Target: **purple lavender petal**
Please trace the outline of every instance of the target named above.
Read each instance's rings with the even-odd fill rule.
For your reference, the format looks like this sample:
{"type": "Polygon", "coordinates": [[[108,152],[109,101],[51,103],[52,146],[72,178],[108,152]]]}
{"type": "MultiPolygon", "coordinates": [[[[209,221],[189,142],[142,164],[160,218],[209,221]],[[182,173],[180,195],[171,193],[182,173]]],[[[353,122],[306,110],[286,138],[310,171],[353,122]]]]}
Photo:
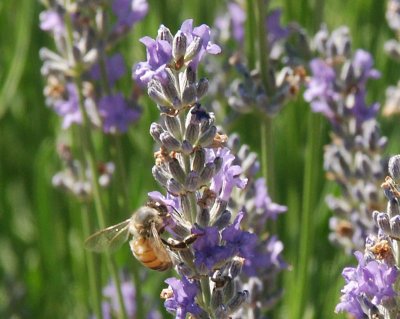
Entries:
{"type": "Polygon", "coordinates": [[[268,41],[271,46],[278,41],[285,38],[289,35],[290,32],[288,28],[283,28],[280,24],[281,13],[282,13],[280,9],[276,9],[276,10],[271,11],[266,20],[266,28],[268,35],[268,41]]]}
{"type": "Polygon", "coordinates": [[[148,11],[148,4],[146,0],[114,0],[112,7],[113,12],[117,16],[117,20],[116,24],[114,28],[117,29],[130,28],[137,22],[144,18],[148,11]]]}
{"type": "Polygon", "coordinates": [[[129,124],[137,120],[140,114],[137,110],[130,108],[121,93],[118,94],[101,98],[98,104],[99,113],[103,120],[103,128],[104,132],[109,133],[114,133],[118,132],[122,133],[127,131],[129,124]]]}
{"type": "Polygon", "coordinates": [[[195,229],[191,232],[201,234],[192,245],[195,253],[195,264],[200,270],[205,265],[210,271],[218,263],[232,256],[232,251],[230,248],[219,245],[219,230],[215,227],[207,227],[204,229],[199,230],[195,229]]]}
{"type": "MultiPolygon", "coordinates": [[[[113,84],[124,75],[126,70],[125,67],[124,60],[121,54],[117,53],[112,56],[106,60],[106,70],[109,83],[111,87],[115,85],[113,84]]],[[[90,71],[90,75],[93,79],[98,80],[102,79],[101,78],[101,73],[99,64],[97,64],[93,66],[93,67],[90,71]]]]}
{"type": "Polygon", "coordinates": [[[195,298],[199,290],[199,289],[195,282],[190,282],[184,275],[181,280],[172,277],[165,280],[166,283],[170,286],[173,291],[173,296],[165,301],[164,305],[165,305],[167,311],[171,313],[175,313],[177,319],[185,319],[187,313],[197,314],[201,311],[199,307],[195,302],[195,298]]]}
{"type": "Polygon", "coordinates": [[[244,24],[246,20],[246,14],[242,7],[238,4],[234,2],[230,2],[228,5],[228,10],[231,18],[232,24],[232,35],[235,40],[240,43],[243,43],[244,35],[244,24]]]}
{"type": "Polygon", "coordinates": [[[54,10],[49,9],[40,13],[40,28],[45,31],[49,31],[53,32],[56,36],[59,36],[63,34],[65,30],[65,26],[63,17],[56,11],[54,10]]]}
{"type": "Polygon", "coordinates": [[[267,188],[265,181],[265,178],[260,178],[255,181],[255,205],[257,209],[263,210],[266,216],[266,219],[271,219],[276,220],[278,215],[287,211],[287,207],[279,204],[273,203],[268,193],[267,188]]]}
{"type": "Polygon", "coordinates": [[[57,100],[54,104],[54,108],[57,114],[63,117],[63,123],[62,125],[63,129],[67,129],[71,124],[76,123],[80,124],[82,122],[82,118],[81,113],[79,107],[78,95],[75,84],[69,83],[66,86],[66,90],[68,94],[68,98],[65,100],[57,100]]]}
{"type": "Polygon", "coordinates": [[[254,249],[257,243],[257,237],[256,235],[246,231],[242,231],[240,228],[240,223],[244,216],[244,212],[240,212],[235,219],[233,224],[225,228],[222,232],[222,238],[226,243],[226,247],[231,250],[231,255],[238,255],[244,258],[251,258],[254,254],[254,249]]]}

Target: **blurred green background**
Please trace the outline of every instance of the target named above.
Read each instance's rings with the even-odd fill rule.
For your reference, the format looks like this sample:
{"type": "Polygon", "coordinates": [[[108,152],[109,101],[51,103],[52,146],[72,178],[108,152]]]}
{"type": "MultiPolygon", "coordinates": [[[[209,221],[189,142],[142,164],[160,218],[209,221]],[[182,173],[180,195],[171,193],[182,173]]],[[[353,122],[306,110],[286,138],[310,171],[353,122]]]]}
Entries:
{"type": "MultiPolygon", "coordinates": [[[[43,7],[35,0],[1,0],[0,5],[0,279],[0,318],[85,318],[89,317],[87,273],[85,264],[79,202],[52,187],[51,178],[60,168],[60,162],[56,153],[56,145],[63,137],[58,116],[45,106],[43,95],[44,82],[40,74],[41,63],[38,52],[41,47],[53,47],[51,38],[38,28],[38,16],[43,7]]],[[[329,126],[320,115],[312,115],[300,95],[298,99],[288,104],[274,121],[276,194],[272,200],[288,206],[288,213],[280,218],[277,229],[278,235],[285,245],[285,257],[294,270],[283,273],[282,282],[286,293],[270,318],[345,318],[333,312],[344,283],[340,274],[344,265],[356,263],[352,256],[345,256],[341,249],[333,247],[327,239],[329,212],[324,202],[325,194],[338,191],[334,184],[325,181],[322,166],[323,145],[329,142],[329,126]],[[309,232],[307,239],[311,254],[307,270],[308,290],[301,314],[296,316],[292,311],[298,297],[296,293],[297,277],[296,269],[300,238],[304,230],[309,232]],[[308,231],[299,227],[302,216],[304,175],[307,162],[312,156],[315,160],[314,175],[308,207],[313,212],[308,231]],[[319,136],[310,141],[309,121],[315,124],[319,136]]],[[[386,1],[366,0],[284,0],[271,2],[271,7],[282,7],[284,23],[297,20],[311,34],[317,30],[320,23],[324,21],[330,30],[341,25],[349,25],[355,48],[363,48],[371,52],[383,77],[369,85],[369,101],[384,102],[386,86],[395,84],[400,77],[400,67],[383,53],[383,43],[393,36],[385,20],[386,1]]],[[[145,52],[138,39],[145,35],[155,36],[159,25],[163,23],[174,32],[186,18],[195,18],[195,26],[205,22],[211,26],[219,8],[223,8],[223,1],[194,0],[190,1],[176,0],[162,1],[152,0],[148,15],[119,46],[129,66],[144,58],[145,52]]],[[[148,134],[150,123],[156,119],[157,113],[152,102],[142,98],[143,118],[130,129],[123,141],[125,159],[129,164],[128,174],[130,205],[133,210],[145,202],[147,192],[158,188],[151,175],[153,143],[148,134]]],[[[240,133],[243,142],[249,144],[255,151],[260,152],[259,130],[255,124],[260,122],[254,114],[240,117],[232,129],[240,133]]],[[[388,154],[399,153],[399,117],[380,119],[383,134],[389,137],[388,154]]],[[[143,284],[144,291],[158,298],[163,279],[168,275],[151,272],[143,284]]],[[[117,264],[127,269],[137,266],[126,246],[117,253],[117,264]]],[[[108,224],[112,224],[127,218],[130,213],[115,211],[109,206],[108,224]]],[[[128,73],[124,90],[128,91],[131,85],[128,73]]],[[[107,283],[107,273],[102,271],[103,282],[107,283]]]]}

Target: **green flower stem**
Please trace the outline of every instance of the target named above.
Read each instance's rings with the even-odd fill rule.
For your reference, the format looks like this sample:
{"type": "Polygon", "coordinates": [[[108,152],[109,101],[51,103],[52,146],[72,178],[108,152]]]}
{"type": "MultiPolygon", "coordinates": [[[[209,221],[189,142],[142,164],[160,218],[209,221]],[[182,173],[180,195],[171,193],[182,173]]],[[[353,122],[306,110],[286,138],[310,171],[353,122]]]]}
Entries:
{"type": "MultiPolygon", "coordinates": [[[[128,186],[126,178],[126,172],[125,163],[123,159],[123,155],[120,135],[113,135],[112,141],[116,159],[117,167],[116,171],[119,182],[116,183],[117,191],[117,196],[121,194],[119,204],[126,213],[130,212],[128,186]]],[[[141,319],[144,316],[142,298],[142,284],[140,279],[139,268],[140,270],[139,263],[135,261],[136,264],[132,271],[133,275],[136,297],[136,316],[141,319]]],[[[107,72],[106,65],[106,61],[104,48],[100,48],[100,53],[99,63],[100,69],[100,79],[102,88],[107,95],[111,95],[112,93],[109,83],[110,83],[107,72]]]]}
{"type": "MultiPolygon", "coordinates": [[[[90,123],[84,106],[82,88],[82,81],[80,75],[82,74],[82,70],[78,63],[77,64],[72,53],[73,36],[72,33],[72,24],[70,14],[66,13],[65,16],[65,23],[67,30],[67,52],[69,60],[75,67],[74,72],[74,81],[78,94],[79,107],[82,117],[82,125],[81,129],[82,139],[82,143],[84,155],[88,163],[92,179],[91,181],[94,201],[98,222],[101,229],[106,227],[104,207],[101,199],[100,190],[100,186],[98,180],[98,175],[95,157],[95,152],[90,129],[90,123]]],[[[120,280],[116,266],[111,256],[106,252],[106,260],[117,290],[118,300],[121,310],[120,319],[128,319],[123,299],[120,280]]]]}
{"type": "MultiPolygon", "coordinates": [[[[117,173],[119,182],[118,184],[123,196],[122,197],[123,201],[122,206],[125,212],[127,213],[130,211],[129,200],[128,186],[126,176],[125,164],[123,159],[123,155],[121,141],[121,136],[114,136],[113,139],[115,150],[117,162],[117,173]]],[[[134,282],[136,298],[136,314],[137,318],[144,318],[144,314],[142,292],[142,284],[139,273],[140,267],[139,263],[135,258],[135,265],[136,266],[132,267],[132,271],[134,282]]]]}
{"type": "Polygon", "coordinates": [[[204,278],[204,277],[200,279],[201,290],[202,292],[203,302],[205,309],[208,313],[211,317],[212,316],[212,312],[209,309],[209,308],[211,297],[210,287],[208,278],[204,278]]]}
{"type": "Polygon", "coordinates": [[[309,274],[310,262],[314,248],[314,244],[315,224],[313,216],[316,207],[318,190],[316,183],[318,168],[321,164],[320,153],[322,141],[321,126],[322,125],[321,116],[310,112],[308,115],[308,134],[307,138],[308,142],[306,153],[304,177],[302,208],[302,213],[300,221],[300,236],[297,278],[297,291],[294,305],[292,318],[302,318],[304,309],[307,301],[307,294],[310,281],[309,274]]]}
{"type": "MultiPolygon", "coordinates": [[[[88,275],[90,294],[92,299],[94,311],[97,319],[103,319],[103,314],[101,306],[101,293],[100,295],[101,288],[96,278],[96,268],[92,252],[85,251],[86,262],[87,264],[88,275]]],[[[85,238],[91,234],[90,226],[89,211],[87,205],[83,204],[81,207],[81,214],[83,233],[85,238]]]]}
{"type": "Polygon", "coordinates": [[[270,51],[267,40],[268,30],[266,30],[265,23],[266,14],[268,9],[268,0],[265,4],[263,0],[256,0],[256,10],[258,14],[256,20],[258,24],[258,42],[259,46],[258,48],[259,52],[259,56],[258,56],[260,64],[260,69],[262,81],[267,94],[270,95],[272,88],[270,84],[269,75],[269,51],[270,51]]]}
{"type": "Polygon", "coordinates": [[[254,38],[256,38],[256,27],[255,23],[256,21],[256,17],[254,11],[254,0],[247,0],[247,8],[246,31],[246,35],[245,39],[247,48],[247,57],[249,69],[254,69],[256,66],[256,51],[254,38]]]}
{"type": "MultiPolygon", "coordinates": [[[[90,125],[89,119],[83,104],[82,84],[80,77],[75,77],[75,84],[77,88],[79,99],[79,108],[82,115],[82,134],[83,150],[88,163],[92,179],[91,180],[93,196],[98,222],[101,229],[106,227],[104,206],[101,198],[98,174],[95,157],[95,152],[89,125],[90,125]]],[[[107,264],[113,280],[116,286],[119,304],[121,311],[120,318],[128,319],[122,295],[121,284],[116,265],[112,257],[108,252],[106,255],[107,264]]]]}
{"type": "Polygon", "coordinates": [[[260,125],[261,145],[261,168],[262,174],[266,179],[269,194],[273,196],[275,195],[274,160],[273,153],[274,147],[273,138],[273,134],[272,119],[264,115],[260,125]]]}
{"type": "MultiPolygon", "coordinates": [[[[272,86],[269,79],[269,49],[267,40],[268,32],[265,27],[265,18],[269,3],[262,0],[256,0],[256,8],[257,16],[249,17],[249,18],[258,22],[258,36],[260,69],[263,85],[268,96],[271,94],[272,86]]],[[[274,186],[274,162],[273,158],[274,152],[272,119],[262,114],[261,115],[262,120],[260,129],[261,141],[261,163],[262,173],[266,180],[269,192],[273,197],[275,193],[274,186]]]]}

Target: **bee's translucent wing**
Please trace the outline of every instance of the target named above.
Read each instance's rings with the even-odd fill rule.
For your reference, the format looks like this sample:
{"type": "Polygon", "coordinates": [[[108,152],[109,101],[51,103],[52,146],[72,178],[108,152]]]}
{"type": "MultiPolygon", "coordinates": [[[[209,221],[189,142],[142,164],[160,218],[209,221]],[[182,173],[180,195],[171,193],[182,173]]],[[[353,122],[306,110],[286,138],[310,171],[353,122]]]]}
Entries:
{"type": "Polygon", "coordinates": [[[86,239],[85,244],[85,248],[92,251],[97,252],[109,251],[110,252],[116,251],[124,243],[128,240],[130,219],[129,219],[117,224],[109,227],[99,231],[95,233],[86,239]]]}
{"type": "Polygon", "coordinates": [[[152,243],[154,244],[155,251],[159,257],[161,257],[162,260],[171,260],[171,259],[161,239],[158,231],[157,230],[155,223],[152,223],[151,228],[152,239],[152,243]]]}

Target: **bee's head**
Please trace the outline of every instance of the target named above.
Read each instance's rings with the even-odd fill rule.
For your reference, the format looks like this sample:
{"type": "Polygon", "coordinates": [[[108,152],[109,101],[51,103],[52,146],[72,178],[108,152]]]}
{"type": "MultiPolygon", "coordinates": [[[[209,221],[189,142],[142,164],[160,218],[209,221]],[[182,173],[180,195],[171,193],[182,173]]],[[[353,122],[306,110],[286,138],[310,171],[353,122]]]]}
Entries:
{"type": "Polygon", "coordinates": [[[145,235],[152,231],[151,230],[152,224],[155,224],[157,230],[161,229],[163,225],[163,221],[158,210],[154,208],[147,206],[143,206],[138,209],[135,213],[133,217],[134,219],[134,224],[136,229],[140,234],[145,235]]]}

